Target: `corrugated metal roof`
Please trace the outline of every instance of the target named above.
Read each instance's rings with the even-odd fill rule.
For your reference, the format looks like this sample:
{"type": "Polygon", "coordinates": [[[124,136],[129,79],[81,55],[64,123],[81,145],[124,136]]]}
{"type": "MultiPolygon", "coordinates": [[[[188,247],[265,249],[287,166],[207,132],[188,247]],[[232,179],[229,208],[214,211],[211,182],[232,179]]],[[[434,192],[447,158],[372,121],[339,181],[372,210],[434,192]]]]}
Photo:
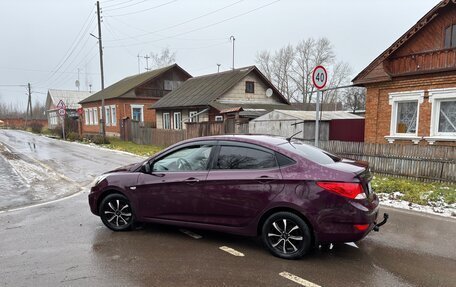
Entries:
{"type": "Polygon", "coordinates": [[[98,92],[87,98],[79,102],[81,103],[85,103],[97,101],[101,101],[102,98],[107,99],[117,98],[123,96],[128,92],[144,83],[149,81],[161,75],[171,69],[176,67],[178,68],[191,77],[192,76],[176,64],[174,64],[169,66],[140,74],[128,77],[125,78],[109,86],[103,90],[98,92]]]}
{"type": "MultiPolygon", "coordinates": [[[[284,105],[289,103],[280,93],[261,73],[255,66],[250,66],[233,70],[207,75],[192,78],[183,83],[181,86],[164,97],[152,106],[152,108],[169,108],[182,107],[203,106],[212,105],[216,100],[222,96],[249,74],[253,71],[256,71],[260,77],[270,86],[274,89],[274,94],[278,95],[283,101],[284,105]]],[[[231,107],[240,105],[239,103],[235,103],[231,107]]],[[[242,108],[246,105],[242,104],[242,108]]]]}
{"type": "Polygon", "coordinates": [[[76,109],[80,108],[79,102],[84,99],[94,94],[87,91],[77,91],[63,90],[49,89],[48,92],[48,98],[51,102],[47,104],[47,108],[51,109],[52,107],[56,107],[58,104],[60,100],[62,100],[68,109],[76,109]]]}
{"type": "MultiPolygon", "coordinates": [[[[285,110],[274,110],[269,114],[276,113],[280,113],[299,120],[311,120],[309,121],[315,120],[316,116],[316,111],[307,111],[285,110]]],[[[343,111],[322,111],[321,114],[321,121],[327,121],[339,119],[363,119],[363,117],[356,115],[343,111]]],[[[259,121],[268,119],[264,118],[259,118],[257,120],[259,121]]],[[[280,116],[272,118],[280,120],[280,116]]],[[[268,117],[265,114],[264,117],[268,117]]]]}

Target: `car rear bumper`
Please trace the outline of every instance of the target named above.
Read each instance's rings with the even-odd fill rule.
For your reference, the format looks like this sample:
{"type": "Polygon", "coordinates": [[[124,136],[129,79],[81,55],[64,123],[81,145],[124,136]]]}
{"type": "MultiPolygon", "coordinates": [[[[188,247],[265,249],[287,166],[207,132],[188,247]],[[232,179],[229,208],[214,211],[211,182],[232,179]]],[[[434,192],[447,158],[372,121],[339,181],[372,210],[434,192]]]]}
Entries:
{"type": "Polygon", "coordinates": [[[316,233],[316,238],[319,243],[330,243],[353,242],[358,241],[362,239],[373,230],[378,229],[377,220],[379,212],[378,198],[375,198],[372,202],[367,202],[350,201],[347,207],[347,204],[341,208],[334,208],[321,212],[318,221],[319,230],[316,233]]]}

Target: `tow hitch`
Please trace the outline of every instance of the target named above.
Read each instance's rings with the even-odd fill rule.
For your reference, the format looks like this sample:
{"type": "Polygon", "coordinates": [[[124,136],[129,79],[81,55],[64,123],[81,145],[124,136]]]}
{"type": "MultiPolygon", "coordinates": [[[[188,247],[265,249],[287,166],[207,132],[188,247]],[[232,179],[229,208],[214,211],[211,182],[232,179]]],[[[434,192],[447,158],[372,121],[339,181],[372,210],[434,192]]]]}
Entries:
{"type": "Polygon", "coordinates": [[[384,213],[383,216],[383,221],[379,222],[381,223],[376,223],[373,229],[373,230],[377,232],[379,231],[379,227],[380,227],[386,223],[389,217],[388,213],[384,213]]]}

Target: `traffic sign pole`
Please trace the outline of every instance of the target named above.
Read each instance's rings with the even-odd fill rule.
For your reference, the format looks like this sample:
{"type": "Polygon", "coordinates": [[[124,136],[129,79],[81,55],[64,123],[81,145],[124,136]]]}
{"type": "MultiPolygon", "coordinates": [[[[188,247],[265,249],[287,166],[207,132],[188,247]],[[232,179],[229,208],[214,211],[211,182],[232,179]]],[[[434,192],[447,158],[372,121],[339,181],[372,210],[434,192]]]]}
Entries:
{"type": "Polygon", "coordinates": [[[322,93],[320,90],[317,92],[316,103],[316,112],[315,131],[315,147],[318,147],[319,145],[319,126],[320,108],[320,98],[322,97],[322,93]]]}
{"type": "Polygon", "coordinates": [[[317,93],[316,102],[316,109],[315,130],[315,146],[318,147],[319,145],[319,129],[320,107],[320,99],[322,99],[322,92],[321,90],[326,86],[327,80],[327,73],[326,69],[322,66],[318,66],[313,70],[312,79],[313,83],[316,88],[318,89],[317,93]]]}

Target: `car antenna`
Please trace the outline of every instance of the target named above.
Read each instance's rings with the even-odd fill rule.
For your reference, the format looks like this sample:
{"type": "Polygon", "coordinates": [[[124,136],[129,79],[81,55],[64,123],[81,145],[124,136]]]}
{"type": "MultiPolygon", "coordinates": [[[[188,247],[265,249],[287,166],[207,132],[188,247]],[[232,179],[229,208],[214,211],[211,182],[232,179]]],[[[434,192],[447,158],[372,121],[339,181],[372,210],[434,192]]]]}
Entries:
{"type": "Polygon", "coordinates": [[[291,141],[293,138],[295,136],[302,132],[303,131],[300,131],[287,138],[286,139],[290,144],[291,142],[291,141]]]}

